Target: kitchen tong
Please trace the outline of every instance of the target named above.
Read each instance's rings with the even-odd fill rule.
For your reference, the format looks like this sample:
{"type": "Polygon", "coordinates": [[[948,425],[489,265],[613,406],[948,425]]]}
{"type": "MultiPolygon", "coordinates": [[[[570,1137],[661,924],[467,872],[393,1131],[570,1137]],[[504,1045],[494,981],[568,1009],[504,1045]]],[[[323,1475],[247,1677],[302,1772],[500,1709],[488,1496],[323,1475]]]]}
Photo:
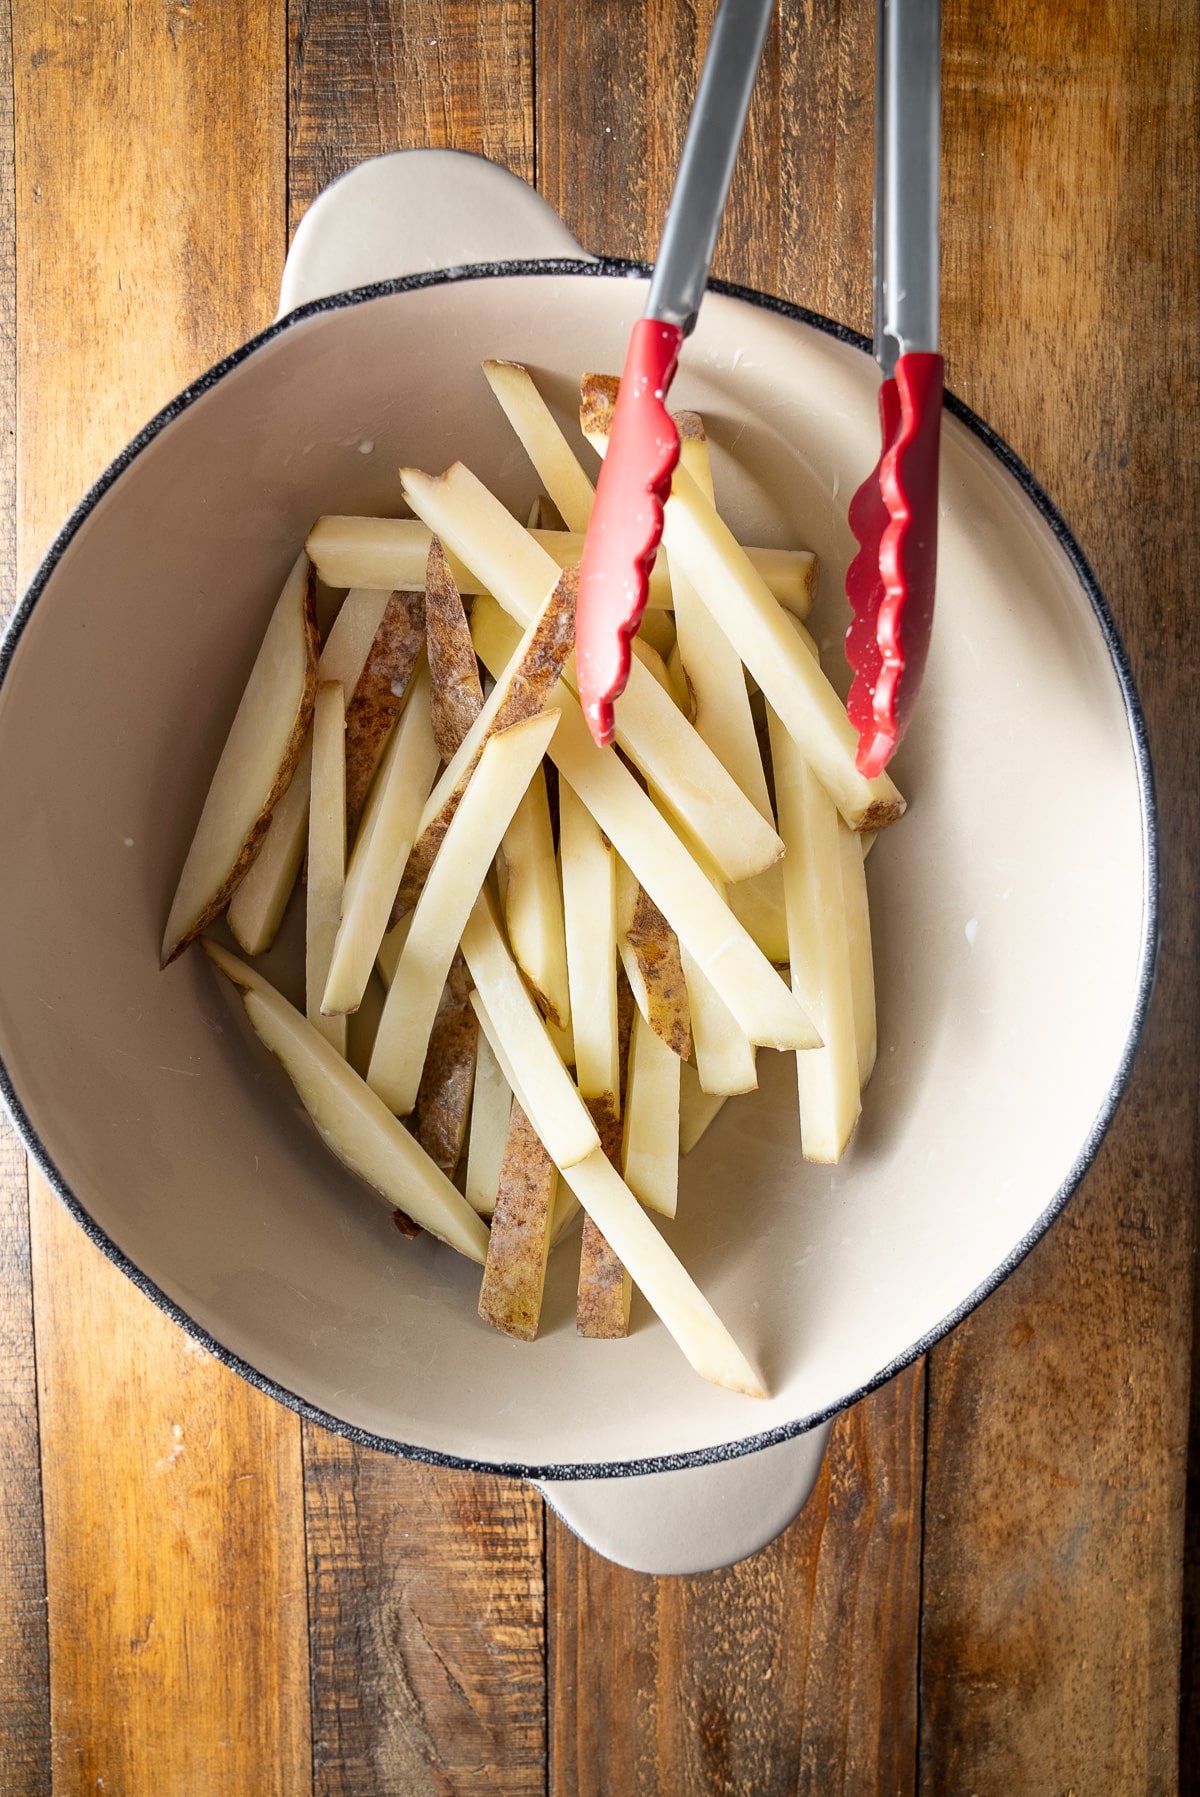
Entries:
{"type": "MultiPolygon", "coordinates": [[[[857,765],[868,778],[881,772],[907,728],[924,668],[932,623],[936,556],[938,459],[943,363],[938,351],[938,178],[940,87],[940,17],[938,0],[877,0],[875,204],[875,354],[885,377],[880,392],[882,445],[879,462],[850,502],[849,524],[861,548],[847,574],[846,590],[854,614],[845,643],[854,676],[846,709],[859,735],[857,765]]],[[[631,647],[647,600],[649,571],[661,540],[663,511],[679,452],[678,432],[664,404],[684,340],[695,326],[774,0],[722,0],[710,39],[644,315],[633,327],[582,561],[575,635],[580,696],[592,735],[602,747],[613,739],[613,705],[629,678],[631,647]]]]}

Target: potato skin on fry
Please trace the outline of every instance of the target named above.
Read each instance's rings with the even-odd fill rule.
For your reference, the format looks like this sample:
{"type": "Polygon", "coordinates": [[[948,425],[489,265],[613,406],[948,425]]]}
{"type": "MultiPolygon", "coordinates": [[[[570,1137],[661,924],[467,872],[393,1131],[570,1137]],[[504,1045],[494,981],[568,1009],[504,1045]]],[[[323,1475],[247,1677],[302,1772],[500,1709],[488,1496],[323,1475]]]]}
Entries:
{"type": "Polygon", "coordinates": [[[356,828],[390,730],[401,708],[425,638],[425,593],[395,591],[391,596],[346,711],[346,797],[348,826],[351,836],[356,828]]]}
{"type": "Polygon", "coordinates": [[[688,1059],[691,1052],[690,1006],[678,938],[654,902],[639,883],[632,921],[624,934],[635,956],[647,990],[650,1026],[682,1060],[688,1059]]]}
{"type": "Polygon", "coordinates": [[[251,866],[266,835],[274,809],[287,790],[302,753],[312,718],[318,681],[318,632],[316,610],[316,573],[310,563],[307,571],[302,609],[302,628],[304,633],[306,661],[303,684],[296,716],[275,776],[260,811],[222,882],[174,941],[169,922],[161,960],[163,969],[197,938],[220,913],[251,866]]]}
{"type": "MultiPolygon", "coordinates": [[[[581,1244],[580,1267],[576,1304],[576,1324],[578,1335],[590,1339],[623,1339],[628,1332],[632,1290],[631,1277],[590,1216],[585,1216],[581,1244]]],[[[627,1084],[629,1049],[635,1004],[629,982],[622,969],[618,971],[618,1053],[620,1072],[620,1110],[623,1115],[627,1084]]],[[[603,1098],[586,1101],[598,1131],[603,1152],[617,1173],[622,1171],[623,1125],[603,1098]]]]}
{"type": "Polygon", "coordinates": [[[434,737],[442,762],[449,762],[482,709],[483,695],[476,658],[462,599],[440,539],[432,537],[428,559],[425,598],[426,629],[431,680],[431,718],[434,737]]]}
{"type": "Polygon", "coordinates": [[[454,1177],[462,1150],[474,1081],[479,1024],[469,1000],[472,982],[461,951],[454,958],[432,1031],[416,1104],[416,1135],[423,1149],[448,1177],[454,1177]]]}
{"type": "MultiPolygon", "coordinates": [[[[490,736],[539,712],[558,679],[564,663],[573,646],[578,569],[568,569],[562,573],[507,692],[503,695],[486,733],[490,736]]],[[[487,741],[482,738],[439,810],[413,846],[392,914],[393,923],[414,906],[487,741]]]]}
{"type": "Polygon", "coordinates": [[[479,1301],[479,1315],[499,1331],[529,1342],[536,1338],[539,1323],[552,1212],[558,1177],[556,1168],[518,1101],[514,1098],[479,1301]]]}

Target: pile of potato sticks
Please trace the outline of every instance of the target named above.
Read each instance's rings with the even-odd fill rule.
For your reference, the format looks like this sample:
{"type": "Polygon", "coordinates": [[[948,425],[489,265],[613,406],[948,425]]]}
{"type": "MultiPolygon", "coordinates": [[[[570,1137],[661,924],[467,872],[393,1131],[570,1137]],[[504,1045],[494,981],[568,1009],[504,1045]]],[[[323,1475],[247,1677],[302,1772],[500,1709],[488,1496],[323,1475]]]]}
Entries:
{"type": "MultiPolygon", "coordinates": [[[[536,1336],[548,1255],[584,1210],[576,1323],[585,1336],[623,1337],[636,1283],[698,1373],[729,1390],[763,1397],[762,1382],[646,1212],[675,1216],[679,1165],[729,1096],[755,1088],[757,1048],[797,1051],[801,1143],[806,1158],[834,1162],[850,1140],[875,1055],[874,992],[863,856],[874,832],[900,816],[905,804],[887,774],[868,782],[855,769],[856,737],[804,625],[815,569],[807,552],[742,549],[716,511],[705,429],[695,414],[680,414],[681,452],[628,687],[616,705],[616,749],[594,746],[577,700],[573,652],[575,590],[593,487],[526,369],[490,361],[484,371],[545,489],[525,526],[460,463],[440,475],[400,471],[411,519],[320,518],[276,605],[207,796],[165,929],[164,966],[221,914],[248,958],[271,946],[303,867],[307,918],[304,1015],[251,966],[206,936],[202,946],[240,992],[252,1027],[285,1068],[318,1130],[336,1155],[389,1202],[406,1234],[426,1230],[483,1266],[480,1316],[522,1340],[536,1336]],[[388,990],[362,1071],[347,1059],[347,1022],[379,979],[388,990]],[[317,579],[345,594],[322,646],[317,629],[317,579]]],[[[581,429],[603,456],[618,383],[589,374],[582,381],[581,429]]]]}

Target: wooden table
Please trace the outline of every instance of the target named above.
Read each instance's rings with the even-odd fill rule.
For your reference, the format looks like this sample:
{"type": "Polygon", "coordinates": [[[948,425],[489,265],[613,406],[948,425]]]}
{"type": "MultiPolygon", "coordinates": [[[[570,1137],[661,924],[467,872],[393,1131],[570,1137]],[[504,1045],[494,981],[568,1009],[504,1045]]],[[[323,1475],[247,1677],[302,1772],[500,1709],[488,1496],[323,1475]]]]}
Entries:
{"type": "MultiPolygon", "coordinates": [[[[205,1356],[95,1251],[5,1137],[0,1168],[0,1782],[2,1792],[361,1797],[416,1793],[942,1793],[1034,1797],[1175,1791],[1181,1687],[1186,1767],[1200,1777],[1191,1694],[1195,1585],[1184,1578],[1191,1331],[1196,1068],[1196,162],[1197,19],[1191,0],[1085,4],[949,0],[945,23],[944,337],[950,383],[1030,464],[1074,525],[1117,614],[1149,716],[1160,793],[1165,898],[1162,971],[1139,1065],[1109,1140],[1066,1214],[1006,1285],[919,1366],[841,1418],[812,1501],[783,1537],[749,1563],[702,1578],[658,1581],[617,1570],[585,1551],[521,1484],[394,1461],[307,1426],[205,1356]]],[[[74,500],[133,431],[185,382],[271,317],[288,236],[320,187],[358,159],[399,146],[446,144],[487,153],[536,184],[590,249],[652,254],[712,8],[704,0],[323,0],[133,0],[129,6],[14,0],[0,8],[0,327],[5,430],[0,435],[3,602],[9,605],[74,500]]],[[[782,0],[714,271],[868,328],[873,9],[868,0],[782,0]]]]}

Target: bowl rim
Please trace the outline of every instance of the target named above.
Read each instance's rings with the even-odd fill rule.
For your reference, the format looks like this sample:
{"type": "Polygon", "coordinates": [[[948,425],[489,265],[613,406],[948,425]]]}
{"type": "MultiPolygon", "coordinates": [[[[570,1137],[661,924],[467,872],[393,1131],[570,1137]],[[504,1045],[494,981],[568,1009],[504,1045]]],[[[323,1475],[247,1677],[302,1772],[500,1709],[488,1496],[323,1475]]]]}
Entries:
{"type": "MultiPolygon", "coordinates": [[[[1159,943],[1160,870],[1157,808],[1147,726],[1128,658],[1115,621],[1089,561],[1060,512],[1028,467],[999,435],[964,402],[947,389],[944,406],[1002,465],[1051,531],[1087,597],[1111,660],[1123,702],[1138,784],[1143,846],[1143,910],[1137,981],[1125,1038],[1108,1090],[1067,1176],[1029,1229],[985,1280],[919,1338],[866,1381],[817,1411],[734,1441],[683,1452],[604,1463],[533,1463],[478,1459],[381,1436],[336,1417],[265,1374],[222,1344],[143,1272],[99,1226],[63,1177],[17,1094],[6,1063],[0,1057],[0,1100],[42,1176],[91,1241],[166,1315],[213,1356],[259,1390],[309,1420],[363,1447],[430,1464],[552,1482],[651,1475],[743,1457],[794,1438],[828,1421],[914,1363],[970,1314],[1013,1272],[1063,1210],[1091,1165],[1127,1087],[1153,990],[1159,943]]],[[[188,384],[138,431],[82,497],[54,538],[0,636],[0,701],[18,641],[67,548],[109,489],[158,435],[245,361],[307,319],[397,294],[484,279],[569,276],[647,281],[653,265],[628,258],[532,259],[462,265],[389,279],[314,299],[279,317],[188,384]]],[[[857,330],[805,307],[736,283],[710,278],[707,290],[783,316],[870,355],[872,341],[857,330]]]]}

